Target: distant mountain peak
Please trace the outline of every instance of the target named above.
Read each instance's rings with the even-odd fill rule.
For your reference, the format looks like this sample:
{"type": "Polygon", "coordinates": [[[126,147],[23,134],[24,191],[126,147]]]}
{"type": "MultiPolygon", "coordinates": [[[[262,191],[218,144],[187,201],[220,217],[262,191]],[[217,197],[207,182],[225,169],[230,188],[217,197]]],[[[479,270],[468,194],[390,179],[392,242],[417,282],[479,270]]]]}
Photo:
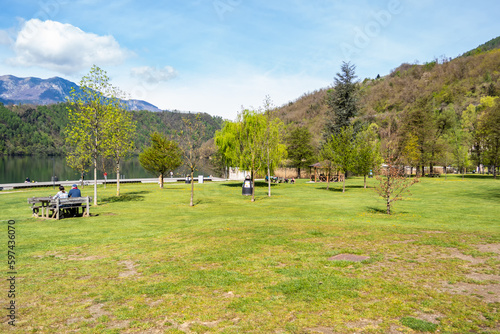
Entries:
{"type": "MultiPolygon", "coordinates": [[[[54,77],[47,79],[43,79],[32,77],[21,78],[11,75],[0,75],[0,102],[6,104],[24,104],[45,105],[66,102],[72,88],[80,87],[75,83],[60,77],[54,77]]],[[[129,110],[145,110],[157,112],[161,110],[152,104],[145,101],[132,99],[123,101],[129,110]]]]}

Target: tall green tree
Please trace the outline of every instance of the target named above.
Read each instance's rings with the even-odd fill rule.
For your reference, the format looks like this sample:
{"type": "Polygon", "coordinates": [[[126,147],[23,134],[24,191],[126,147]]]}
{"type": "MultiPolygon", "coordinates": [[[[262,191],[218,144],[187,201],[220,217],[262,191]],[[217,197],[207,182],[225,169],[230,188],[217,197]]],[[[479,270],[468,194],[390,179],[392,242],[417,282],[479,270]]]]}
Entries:
{"type": "Polygon", "coordinates": [[[240,151],[238,168],[239,167],[244,170],[249,170],[251,173],[252,185],[253,183],[251,202],[255,201],[255,173],[262,170],[266,162],[266,157],[264,144],[266,139],[266,118],[261,114],[252,110],[244,110],[239,116],[239,131],[238,135],[239,151],[240,151]]]}
{"type": "Polygon", "coordinates": [[[488,105],[480,117],[479,122],[479,131],[484,143],[486,162],[493,167],[493,175],[496,180],[497,174],[496,170],[500,165],[500,102],[497,100],[488,105]]]}
{"type": "Polygon", "coordinates": [[[287,145],[288,157],[292,165],[297,168],[297,172],[300,179],[301,169],[306,167],[310,165],[314,159],[314,149],[311,143],[312,136],[308,128],[304,126],[299,126],[292,130],[289,135],[287,139],[287,145]]]}
{"type": "MultiPolygon", "coordinates": [[[[355,166],[356,153],[356,142],[354,139],[354,129],[351,125],[341,129],[339,134],[331,136],[331,139],[325,144],[323,149],[325,157],[335,165],[339,171],[343,172],[345,176],[347,176],[347,172],[353,170],[355,166]]],[[[345,192],[345,178],[344,176],[343,187],[343,192],[345,192]]]]}
{"type": "Polygon", "coordinates": [[[355,150],[355,171],[359,174],[364,176],[364,187],[366,190],[366,177],[372,172],[379,169],[380,164],[383,162],[380,153],[380,144],[376,133],[377,128],[376,124],[372,124],[366,129],[358,133],[356,137],[355,150]]]}
{"type": "Polygon", "coordinates": [[[91,159],[94,171],[94,205],[97,205],[97,160],[99,156],[105,152],[107,146],[109,146],[110,135],[109,133],[110,125],[113,121],[112,116],[114,110],[121,108],[118,95],[122,94],[118,89],[110,84],[109,78],[105,71],[94,65],[88,74],[81,79],[79,91],[73,88],[70,94],[68,112],[68,124],[65,131],[67,144],[76,152],[91,159]]]}
{"type": "Polygon", "coordinates": [[[465,173],[466,169],[470,162],[469,159],[469,146],[470,138],[465,130],[459,127],[455,127],[449,134],[448,139],[449,145],[451,149],[454,162],[454,164],[462,173],[462,178],[464,178],[465,173]]]}
{"type": "Polygon", "coordinates": [[[430,173],[433,173],[434,166],[442,160],[443,152],[446,148],[445,136],[449,130],[453,127],[455,120],[455,112],[452,106],[441,109],[434,109],[429,98],[422,98],[417,101],[412,109],[405,112],[401,123],[400,132],[399,154],[404,156],[405,146],[409,143],[409,139],[415,140],[418,148],[418,154],[412,154],[414,157],[418,155],[419,159],[417,166],[417,174],[424,173],[424,167],[429,166],[430,173]]]}
{"type": "Polygon", "coordinates": [[[221,130],[217,130],[215,134],[214,141],[218,151],[218,157],[227,170],[228,167],[237,167],[239,164],[239,155],[241,150],[241,146],[239,142],[239,130],[240,124],[236,122],[226,121],[223,125],[221,130]]]}
{"type": "Polygon", "coordinates": [[[409,133],[403,140],[403,148],[401,153],[403,161],[405,164],[410,166],[410,174],[413,174],[413,168],[416,167],[421,160],[421,151],[419,147],[419,141],[417,136],[413,133],[409,133]]]}
{"type": "Polygon", "coordinates": [[[84,186],[84,175],[89,169],[92,164],[91,160],[89,155],[78,151],[80,149],[78,146],[72,148],[67,152],[66,157],[66,161],[67,165],[78,172],[79,172],[81,181],[81,185],[84,186]]]}
{"type": "Polygon", "coordinates": [[[470,104],[463,112],[460,120],[461,128],[463,135],[464,142],[467,143],[467,151],[471,153],[469,153],[469,160],[477,166],[482,165],[483,161],[483,149],[484,147],[481,142],[481,137],[478,130],[479,124],[479,117],[478,112],[481,108],[474,105],[470,104]]]}
{"type": "MultiPolygon", "coordinates": [[[[243,170],[247,170],[251,172],[252,183],[254,184],[256,172],[268,172],[278,165],[280,160],[286,156],[286,148],[282,141],[282,122],[276,119],[268,123],[268,119],[263,113],[252,110],[244,110],[238,114],[238,118],[236,122],[226,122],[221,131],[216,133],[215,142],[218,147],[220,152],[223,153],[227,161],[234,167],[238,167],[243,170]]],[[[252,202],[255,202],[255,186],[252,189],[252,202]]]]}
{"type": "Polygon", "coordinates": [[[111,108],[109,116],[111,120],[107,123],[108,129],[107,127],[108,139],[105,148],[104,155],[112,157],[115,164],[115,170],[117,177],[117,196],[120,196],[120,164],[122,160],[134,150],[134,139],[136,135],[136,125],[132,118],[132,114],[123,108],[111,108]]]}
{"type": "Polygon", "coordinates": [[[348,62],[343,62],[341,66],[341,71],[337,73],[334,79],[334,85],[333,89],[328,90],[326,102],[329,108],[325,126],[324,138],[327,142],[332,135],[338,135],[342,129],[350,125],[353,118],[358,114],[358,93],[359,89],[356,80],[357,76],[355,74],[355,65],[348,62]]]}
{"type": "Polygon", "coordinates": [[[175,169],[182,164],[182,152],[177,143],[174,141],[168,139],[163,135],[157,132],[155,132],[150,135],[151,141],[151,145],[144,150],[139,156],[139,162],[144,169],[159,178],[160,189],[163,189],[164,185],[164,177],[167,172],[175,169]]]}

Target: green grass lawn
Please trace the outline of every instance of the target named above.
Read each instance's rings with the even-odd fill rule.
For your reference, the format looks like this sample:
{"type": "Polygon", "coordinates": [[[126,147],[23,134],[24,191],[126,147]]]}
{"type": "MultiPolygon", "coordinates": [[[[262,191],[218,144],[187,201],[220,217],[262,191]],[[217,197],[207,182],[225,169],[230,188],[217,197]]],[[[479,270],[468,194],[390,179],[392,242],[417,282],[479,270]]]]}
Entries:
{"type": "MultiPolygon", "coordinates": [[[[411,333],[427,332],[446,333],[500,333],[500,182],[490,178],[472,177],[464,179],[452,177],[423,180],[411,188],[412,196],[395,204],[392,216],[386,216],[384,203],[372,189],[363,189],[361,177],[348,179],[346,193],[341,193],[341,184],[331,184],[332,189],[326,191],[326,184],[312,184],[300,179],[295,185],[281,184],[273,186],[273,196],[268,199],[265,184],[256,186],[256,203],[241,195],[241,183],[207,183],[195,186],[195,207],[189,207],[190,185],[167,183],[162,191],[156,184],[122,185],[122,197],[115,197],[115,187],[99,188],[99,205],[91,208],[92,217],[45,220],[33,218],[26,198],[56,193],[50,188],[0,193],[0,208],[2,257],[0,298],[3,313],[10,299],[7,295],[7,219],[16,221],[16,329],[11,328],[3,314],[0,332],[41,333],[411,333]],[[333,261],[328,259],[341,253],[370,257],[363,262],[333,261]]],[[[83,195],[93,195],[92,187],[84,187],[83,195]]]]}

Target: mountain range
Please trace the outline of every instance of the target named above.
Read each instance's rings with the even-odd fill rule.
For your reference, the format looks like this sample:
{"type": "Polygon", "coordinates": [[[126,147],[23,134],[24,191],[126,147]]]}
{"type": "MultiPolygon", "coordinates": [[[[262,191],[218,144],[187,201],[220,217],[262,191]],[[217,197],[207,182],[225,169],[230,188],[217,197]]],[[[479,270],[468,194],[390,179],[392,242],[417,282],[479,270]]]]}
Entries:
{"type": "MultiPolygon", "coordinates": [[[[78,88],[77,84],[59,77],[55,77],[47,79],[43,79],[32,77],[24,78],[20,78],[10,75],[4,75],[0,77],[0,102],[6,105],[13,104],[22,104],[47,105],[57,103],[66,102],[72,88],[78,88]]],[[[157,112],[161,110],[152,104],[145,101],[132,99],[123,101],[128,110],[144,110],[157,112]]]]}

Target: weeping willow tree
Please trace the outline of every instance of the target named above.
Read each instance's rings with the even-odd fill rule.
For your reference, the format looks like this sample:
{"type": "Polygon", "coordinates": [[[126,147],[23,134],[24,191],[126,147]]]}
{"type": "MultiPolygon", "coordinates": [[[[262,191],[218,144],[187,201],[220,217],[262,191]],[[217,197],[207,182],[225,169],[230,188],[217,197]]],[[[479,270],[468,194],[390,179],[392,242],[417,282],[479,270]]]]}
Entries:
{"type": "MultiPolygon", "coordinates": [[[[216,133],[215,142],[220,152],[233,167],[239,167],[240,169],[250,171],[252,180],[252,184],[255,184],[255,173],[260,172],[269,174],[286,156],[286,147],[283,143],[284,133],[283,135],[284,124],[278,119],[270,119],[263,113],[252,110],[244,110],[239,114],[236,122],[226,122],[221,130],[216,133]]],[[[252,202],[255,201],[255,186],[252,189],[252,202]]]]}

